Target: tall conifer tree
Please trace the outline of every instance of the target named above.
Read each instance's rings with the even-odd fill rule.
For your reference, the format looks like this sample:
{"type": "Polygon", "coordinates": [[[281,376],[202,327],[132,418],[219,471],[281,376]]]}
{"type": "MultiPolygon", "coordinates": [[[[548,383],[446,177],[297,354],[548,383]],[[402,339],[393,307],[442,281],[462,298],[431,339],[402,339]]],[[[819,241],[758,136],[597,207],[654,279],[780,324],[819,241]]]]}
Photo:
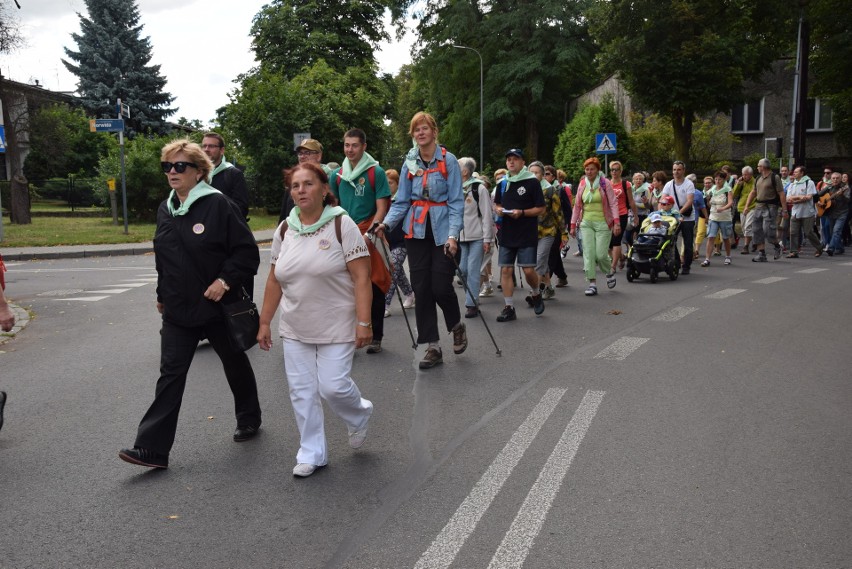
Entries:
{"type": "Polygon", "coordinates": [[[86,107],[100,117],[116,117],[115,103],[118,98],[130,106],[131,114],[129,125],[131,131],[143,132],[149,130],[162,134],[168,130],[165,119],[176,111],[168,106],[175,98],[165,91],[166,79],[160,75],[160,65],[149,65],[152,50],[150,38],[141,36],[143,26],[139,24],[140,14],[135,0],[85,0],[89,17],[79,14],[82,34],[71,34],[78,46],[79,51],[64,49],[71,62],[63,60],[64,65],[79,78],[78,89],[86,107]]]}

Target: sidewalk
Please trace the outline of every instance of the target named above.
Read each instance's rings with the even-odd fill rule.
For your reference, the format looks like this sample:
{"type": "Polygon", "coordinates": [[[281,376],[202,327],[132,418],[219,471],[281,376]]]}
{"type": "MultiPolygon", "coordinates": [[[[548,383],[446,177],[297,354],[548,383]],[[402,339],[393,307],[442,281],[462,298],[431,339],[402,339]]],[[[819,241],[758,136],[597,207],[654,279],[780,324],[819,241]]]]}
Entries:
{"type": "MultiPolygon", "coordinates": [[[[19,261],[42,260],[72,258],[103,257],[141,255],[153,252],[153,242],[148,242],[116,244],[40,247],[20,247],[6,248],[0,243],[0,251],[5,261],[19,261]]],[[[259,244],[271,243],[275,229],[254,231],[255,238],[259,244]]]]}

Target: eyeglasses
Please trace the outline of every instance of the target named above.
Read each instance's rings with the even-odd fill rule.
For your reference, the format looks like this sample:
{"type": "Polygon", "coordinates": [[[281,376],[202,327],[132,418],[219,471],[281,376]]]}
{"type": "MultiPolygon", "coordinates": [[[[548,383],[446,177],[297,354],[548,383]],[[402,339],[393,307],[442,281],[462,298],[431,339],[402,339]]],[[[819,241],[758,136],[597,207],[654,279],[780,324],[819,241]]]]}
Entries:
{"type": "Polygon", "coordinates": [[[170,173],[173,168],[177,173],[181,174],[185,172],[187,167],[191,167],[196,169],[199,167],[194,163],[182,161],[176,162],[161,162],[161,168],[164,173],[170,173]]]}
{"type": "Polygon", "coordinates": [[[222,145],[218,144],[203,144],[202,147],[204,149],[219,148],[223,147],[222,145]]]}
{"type": "Polygon", "coordinates": [[[310,156],[319,154],[319,152],[317,151],[303,150],[297,152],[297,156],[302,157],[306,156],[310,156]]]}
{"type": "Polygon", "coordinates": [[[618,167],[614,167],[609,170],[613,171],[622,171],[622,169],[618,167]]]}

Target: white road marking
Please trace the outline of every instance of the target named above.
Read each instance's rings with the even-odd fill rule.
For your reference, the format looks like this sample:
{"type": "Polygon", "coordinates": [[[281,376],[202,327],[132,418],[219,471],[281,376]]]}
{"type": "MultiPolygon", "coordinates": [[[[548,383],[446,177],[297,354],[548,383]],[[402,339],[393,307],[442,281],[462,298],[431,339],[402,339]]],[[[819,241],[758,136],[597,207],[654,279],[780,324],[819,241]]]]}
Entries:
{"type": "Polygon", "coordinates": [[[103,296],[98,296],[80,297],[57,299],[52,299],[55,301],[81,301],[94,302],[102,300],[109,297],[105,295],[103,296]]]}
{"type": "Polygon", "coordinates": [[[748,289],[724,289],[715,293],[705,296],[705,298],[712,299],[724,299],[746,291],[748,289]]]}
{"type": "Polygon", "coordinates": [[[812,274],[821,272],[829,270],[830,269],[824,268],[808,268],[810,269],[806,269],[798,271],[797,272],[797,273],[804,274],[812,274]]]}
{"type": "MultiPolygon", "coordinates": [[[[842,262],[844,263],[839,263],[840,265],[845,266],[852,266],[852,262],[842,262]]],[[[7,264],[7,266],[11,266],[9,265],[7,264]]]]}
{"type": "Polygon", "coordinates": [[[582,441],[590,425],[605,394],[603,391],[588,391],[584,397],[523,503],[510,528],[494,555],[489,565],[489,569],[521,569],[532,545],[541,528],[582,441]]]}
{"type": "Polygon", "coordinates": [[[645,343],[649,341],[649,338],[627,337],[623,337],[618,340],[603,350],[594,357],[597,359],[623,360],[633,352],[645,343]]]}
{"type": "Polygon", "coordinates": [[[470,493],[416,564],[415,569],[433,569],[449,567],[452,563],[466,540],[471,534],[501,488],[565,393],[566,389],[548,389],[541,400],[514,434],[473,488],[470,493]]]}
{"type": "Polygon", "coordinates": [[[96,290],[87,290],[86,293],[91,294],[118,294],[126,292],[132,289],[129,288],[124,288],[120,289],[96,290]]]}
{"type": "Polygon", "coordinates": [[[156,278],[138,278],[134,279],[130,279],[125,282],[132,283],[140,283],[147,284],[156,283],[158,279],[156,278]]]}
{"type": "Polygon", "coordinates": [[[783,280],[788,280],[788,277],[768,277],[763,279],[757,280],[752,282],[756,284],[772,284],[778,282],[785,281],[783,280]]]}
{"type": "Polygon", "coordinates": [[[652,319],[653,321],[672,322],[679,320],[692,313],[698,310],[698,308],[692,307],[676,307],[653,318],[652,319]]]}

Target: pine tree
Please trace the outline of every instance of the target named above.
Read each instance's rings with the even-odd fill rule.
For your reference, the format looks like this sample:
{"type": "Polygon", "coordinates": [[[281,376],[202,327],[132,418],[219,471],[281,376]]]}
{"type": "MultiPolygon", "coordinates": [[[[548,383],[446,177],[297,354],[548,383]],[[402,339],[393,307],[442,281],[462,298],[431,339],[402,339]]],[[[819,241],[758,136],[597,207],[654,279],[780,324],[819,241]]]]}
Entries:
{"type": "Polygon", "coordinates": [[[166,79],[160,75],[160,65],[148,65],[153,53],[149,37],[141,37],[142,27],[139,23],[140,15],[135,0],[85,0],[89,15],[88,19],[79,13],[82,34],[71,34],[78,46],[79,52],[65,48],[66,54],[73,63],[63,60],[64,65],[79,78],[78,91],[87,109],[101,117],[112,117],[117,115],[115,105],[118,98],[130,106],[129,133],[151,131],[164,134],[168,129],[164,119],[176,111],[168,106],[175,98],[164,91],[166,79]]]}

